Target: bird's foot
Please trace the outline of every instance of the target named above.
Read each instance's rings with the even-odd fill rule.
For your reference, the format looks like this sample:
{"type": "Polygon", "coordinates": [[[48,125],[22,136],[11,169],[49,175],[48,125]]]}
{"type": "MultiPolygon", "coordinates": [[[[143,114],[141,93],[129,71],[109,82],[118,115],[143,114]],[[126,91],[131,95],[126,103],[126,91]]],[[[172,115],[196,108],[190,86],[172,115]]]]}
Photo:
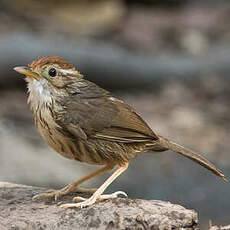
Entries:
{"type": "Polygon", "coordinates": [[[49,190],[45,193],[42,193],[34,196],[33,199],[33,200],[37,199],[50,198],[54,198],[56,202],[60,197],[61,197],[68,194],[69,193],[73,192],[80,193],[87,193],[91,194],[95,192],[97,190],[95,189],[90,189],[75,187],[70,185],[68,185],[62,189],[60,190],[49,190]]]}
{"type": "Polygon", "coordinates": [[[125,192],[121,191],[118,191],[111,194],[98,195],[96,192],[89,198],[88,199],[81,197],[78,196],[73,198],[73,201],[82,201],[78,203],[64,204],[59,207],[63,208],[76,208],[80,207],[81,208],[86,207],[92,205],[98,200],[103,200],[116,198],[120,195],[125,195],[123,196],[127,197],[127,194],[125,192]]]}

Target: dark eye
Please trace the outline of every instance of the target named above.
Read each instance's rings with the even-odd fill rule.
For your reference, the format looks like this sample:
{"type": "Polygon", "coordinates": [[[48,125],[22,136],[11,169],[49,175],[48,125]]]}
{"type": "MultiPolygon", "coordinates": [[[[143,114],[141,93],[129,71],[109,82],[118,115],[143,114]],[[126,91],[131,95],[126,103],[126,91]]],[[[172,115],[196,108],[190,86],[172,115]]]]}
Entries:
{"type": "Polygon", "coordinates": [[[51,77],[55,77],[56,75],[56,69],[55,68],[51,68],[48,73],[51,77]]]}

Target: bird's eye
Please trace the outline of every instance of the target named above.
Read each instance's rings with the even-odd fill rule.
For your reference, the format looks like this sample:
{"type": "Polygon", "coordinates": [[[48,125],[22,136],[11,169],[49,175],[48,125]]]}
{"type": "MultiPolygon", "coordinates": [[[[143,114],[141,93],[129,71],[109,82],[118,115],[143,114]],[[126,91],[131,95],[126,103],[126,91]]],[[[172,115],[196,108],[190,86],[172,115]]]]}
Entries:
{"type": "Polygon", "coordinates": [[[56,72],[57,73],[55,68],[53,68],[49,69],[49,73],[48,71],[49,76],[54,77],[56,76],[56,72]]]}

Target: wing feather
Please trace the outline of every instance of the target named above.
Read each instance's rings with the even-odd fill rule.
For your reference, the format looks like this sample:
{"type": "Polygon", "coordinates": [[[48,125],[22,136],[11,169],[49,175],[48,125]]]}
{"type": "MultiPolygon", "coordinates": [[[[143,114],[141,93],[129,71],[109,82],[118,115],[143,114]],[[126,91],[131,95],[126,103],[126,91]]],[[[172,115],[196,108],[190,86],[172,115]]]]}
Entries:
{"type": "Polygon", "coordinates": [[[146,123],[133,109],[133,108],[126,104],[124,102],[113,97],[106,91],[94,84],[87,81],[87,84],[85,84],[81,91],[78,87],[77,93],[73,93],[70,97],[63,99],[62,106],[66,108],[64,109],[62,115],[56,120],[61,126],[66,128],[73,136],[83,139],[88,138],[95,138],[113,141],[130,143],[131,142],[143,142],[157,140],[158,136],[154,133],[146,123]]]}

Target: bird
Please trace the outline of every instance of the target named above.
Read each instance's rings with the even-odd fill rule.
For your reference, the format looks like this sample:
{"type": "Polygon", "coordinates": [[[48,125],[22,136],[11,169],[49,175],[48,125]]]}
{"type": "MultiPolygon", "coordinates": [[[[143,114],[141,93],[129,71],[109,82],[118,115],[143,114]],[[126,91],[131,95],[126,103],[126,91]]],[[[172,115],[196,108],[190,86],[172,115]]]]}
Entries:
{"type": "Polygon", "coordinates": [[[109,194],[104,194],[104,192],[111,183],[128,168],[129,163],[138,153],[145,152],[161,152],[169,150],[180,154],[190,159],[203,166],[221,178],[227,180],[223,173],[204,157],[196,152],[182,146],[155,133],[135,110],[123,101],[117,98],[108,91],[100,87],[94,83],[85,79],[83,75],[73,66],[59,56],[47,56],[36,59],[26,66],[15,67],[14,70],[21,74],[25,75],[28,91],[28,103],[33,114],[35,124],[42,138],[57,152],[63,156],[70,159],[91,164],[101,165],[101,168],[90,174],[73,182],[59,190],[52,190],[35,196],[34,199],[43,198],[54,198],[55,200],[71,192],[87,192],[91,193],[91,197],[86,198],[78,196],[73,198],[73,203],[62,204],[61,207],[66,208],[74,208],[91,206],[97,201],[106,199],[115,198],[121,195],[127,196],[125,192],[119,191],[109,194]],[[116,167],[116,169],[104,183],[96,189],[86,189],[79,187],[80,184],[106,171],[111,170],[116,167]]]}

